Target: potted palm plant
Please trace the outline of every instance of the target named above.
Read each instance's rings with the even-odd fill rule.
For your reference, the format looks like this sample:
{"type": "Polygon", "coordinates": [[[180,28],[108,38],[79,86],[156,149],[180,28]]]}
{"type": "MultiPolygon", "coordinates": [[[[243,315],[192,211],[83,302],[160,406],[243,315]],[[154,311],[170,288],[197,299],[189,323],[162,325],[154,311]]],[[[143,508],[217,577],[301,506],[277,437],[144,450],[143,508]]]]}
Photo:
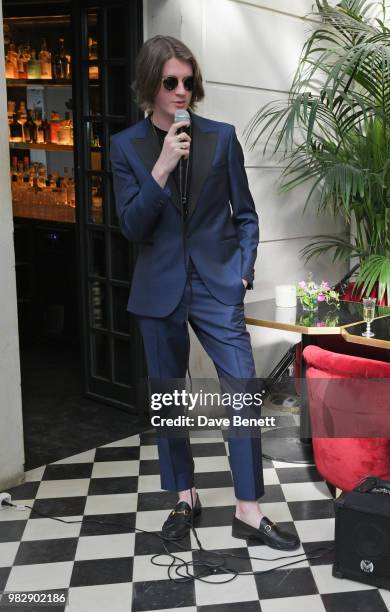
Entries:
{"type": "Polygon", "coordinates": [[[246,128],[247,140],[253,148],[260,138],[265,139],[264,154],[273,140],[272,155],[280,154],[286,163],[281,176],[281,191],[287,191],[307,182],[311,185],[305,204],[305,209],[313,200],[313,195],[319,193],[317,201],[318,211],[337,216],[342,215],[350,229],[349,236],[319,235],[301,251],[307,260],[330,250],[335,261],[357,258],[359,266],[355,287],[362,295],[376,290],[379,302],[390,304],[390,31],[386,24],[386,2],[369,2],[365,0],[341,0],[335,8],[325,0],[316,0],[317,11],[311,15],[317,22],[303,48],[298,67],[287,99],[271,102],[261,108],[246,128]]]}

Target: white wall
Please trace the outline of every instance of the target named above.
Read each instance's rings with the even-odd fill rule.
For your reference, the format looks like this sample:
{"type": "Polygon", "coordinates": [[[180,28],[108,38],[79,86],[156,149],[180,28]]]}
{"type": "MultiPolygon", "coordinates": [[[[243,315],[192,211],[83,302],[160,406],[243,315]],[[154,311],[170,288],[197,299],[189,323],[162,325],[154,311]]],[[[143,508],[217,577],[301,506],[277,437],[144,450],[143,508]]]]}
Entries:
{"type": "MultiPolygon", "coordinates": [[[[311,270],[316,278],[336,282],[344,273],[346,267],[332,264],[329,258],[323,258],[321,263],[312,262],[306,269],[299,254],[300,249],[308,243],[313,235],[321,233],[341,233],[344,226],[324,217],[318,218],[314,204],[303,216],[302,211],[308,188],[302,188],[281,196],[278,191],[281,166],[277,160],[261,157],[262,143],[252,152],[245,147],[244,129],[259,107],[271,100],[285,97],[296,69],[303,44],[312,26],[311,20],[306,18],[314,4],[313,0],[216,0],[145,0],[145,39],[159,33],[178,37],[192,49],[202,67],[206,96],[197,112],[207,117],[232,123],[236,126],[238,136],[244,149],[248,178],[260,220],[260,243],[255,271],[255,289],[246,293],[246,302],[273,298],[275,285],[287,282],[298,282],[311,270]]],[[[248,327],[251,334],[258,376],[263,376],[270,372],[290,343],[298,341],[298,335],[285,332],[248,327]]],[[[216,375],[213,366],[193,336],[190,366],[192,375],[199,378],[216,375]]]]}
{"type": "MultiPolygon", "coordinates": [[[[9,156],[6,89],[4,67],[3,31],[0,27],[0,178],[1,192],[0,215],[0,276],[1,298],[0,321],[0,492],[9,486],[17,484],[23,480],[24,470],[23,424],[22,417],[18,332],[13,235],[12,207],[9,172],[9,156]]],[[[0,5],[0,22],[2,22],[2,10],[0,5]]]]}

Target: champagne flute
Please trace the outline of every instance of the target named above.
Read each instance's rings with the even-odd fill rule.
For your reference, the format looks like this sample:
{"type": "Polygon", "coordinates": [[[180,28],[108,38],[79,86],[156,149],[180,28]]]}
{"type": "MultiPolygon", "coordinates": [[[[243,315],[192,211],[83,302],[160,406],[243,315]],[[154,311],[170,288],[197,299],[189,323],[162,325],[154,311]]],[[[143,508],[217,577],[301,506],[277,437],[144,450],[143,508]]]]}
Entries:
{"type": "Polygon", "coordinates": [[[367,337],[372,337],[376,335],[371,331],[371,323],[374,319],[375,313],[376,298],[363,298],[363,318],[367,325],[366,327],[366,331],[362,333],[362,336],[367,337]]]}

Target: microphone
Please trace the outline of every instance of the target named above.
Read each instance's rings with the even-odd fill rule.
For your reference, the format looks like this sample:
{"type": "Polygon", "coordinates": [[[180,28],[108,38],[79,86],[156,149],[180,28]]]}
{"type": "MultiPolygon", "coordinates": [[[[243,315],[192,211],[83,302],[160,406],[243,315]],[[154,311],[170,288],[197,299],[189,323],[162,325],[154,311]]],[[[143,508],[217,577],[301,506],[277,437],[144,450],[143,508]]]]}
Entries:
{"type": "MultiPolygon", "coordinates": [[[[175,123],[185,121],[189,121],[187,122],[191,123],[191,118],[190,114],[187,110],[183,109],[177,109],[175,112],[175,117],[174,121],[175,123]]],[[[187,132],[188,128],[184,127],[182,127],[178,129],[177,133],[187,132]]]]}

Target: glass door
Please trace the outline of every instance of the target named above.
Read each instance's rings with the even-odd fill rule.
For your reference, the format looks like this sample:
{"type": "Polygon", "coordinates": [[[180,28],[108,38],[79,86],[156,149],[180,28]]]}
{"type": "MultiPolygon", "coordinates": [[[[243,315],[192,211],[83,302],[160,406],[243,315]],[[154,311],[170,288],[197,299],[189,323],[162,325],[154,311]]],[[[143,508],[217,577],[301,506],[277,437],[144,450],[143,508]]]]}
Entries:
{"type": "Polygon", "coordinates": [[[134,75],[135,56],[142,43],[142,0],[94,1],[73,2],[76,130],[76,167],[78,191],[78,217],[82,314],[84,335],[84,364],[87,395],[118,406],[130,412],[141,412],[145,401],[144,387],[145,369],[141,341],[134,321],[126,311],[130,281],[137,251],[120,233],[116,213],[109,158],[109,143],[111,135],[133,124],[142,117],[133,100],[131,85],[134,75]]]}

